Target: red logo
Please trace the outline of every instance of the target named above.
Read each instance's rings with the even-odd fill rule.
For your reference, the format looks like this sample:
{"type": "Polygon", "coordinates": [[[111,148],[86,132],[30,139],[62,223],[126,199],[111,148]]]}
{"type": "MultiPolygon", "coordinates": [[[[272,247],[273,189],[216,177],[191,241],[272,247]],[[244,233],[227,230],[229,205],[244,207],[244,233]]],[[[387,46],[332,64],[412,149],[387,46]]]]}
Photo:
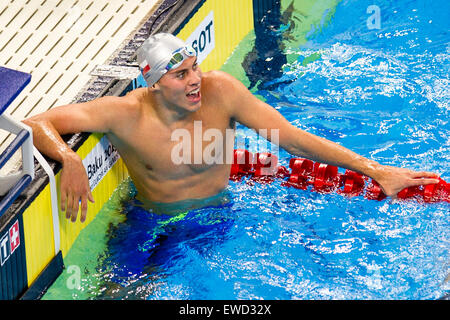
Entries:
{"type": "Polygon", "coordinates": [[[145,75],[149,70],[150,72],[150,67],[151,66],[147,65],[142,69],[142,74],[145,75]]]}
{"type": "Polygon", "coordinates": [[[10,228],[9,231],[10,241],[10,245],[11,251],[10,249],[10,253],[11,255],[20,244],[20,241],[19,224],[17,220],[10,228]]]}
{"type": "Polygon", "coordinates": [[[0,266],[4,266],[3,265],[20,245],[20,239],[19,222],[17,219],[14,224],[2,235],[0,235],[0,266]]]}
{"type": "Polygon", "coordinates": [[[139,66],[142,74],[143,75],[145,75],[149,70],[150,72],[151,67],[150,66],[146,60],[144,60],[144,62],[143,60],[139,66]]]}

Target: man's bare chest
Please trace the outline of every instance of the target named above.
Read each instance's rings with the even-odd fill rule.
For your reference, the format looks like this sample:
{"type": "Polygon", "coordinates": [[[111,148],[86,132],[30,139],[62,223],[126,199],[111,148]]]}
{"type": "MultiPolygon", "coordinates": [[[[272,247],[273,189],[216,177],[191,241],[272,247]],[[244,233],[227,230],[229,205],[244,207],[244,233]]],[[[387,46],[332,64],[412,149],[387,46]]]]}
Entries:
{"type": "Polygon", "coordinates": [[[192,175],[206,171],[215,166],[232,163],[234,144],[234,122],[229,119],[216,119],[197,119],[186,125],[175,128],[169,128],[162,126],[152,126],[143,124],[138,128],[133,128],[128,135],[120,139],[116,137],[114,143],[123,157],[126,163],[133,165],[144,174],[150,174],[163,175],[167,177],[176,177],[192,175]]]}

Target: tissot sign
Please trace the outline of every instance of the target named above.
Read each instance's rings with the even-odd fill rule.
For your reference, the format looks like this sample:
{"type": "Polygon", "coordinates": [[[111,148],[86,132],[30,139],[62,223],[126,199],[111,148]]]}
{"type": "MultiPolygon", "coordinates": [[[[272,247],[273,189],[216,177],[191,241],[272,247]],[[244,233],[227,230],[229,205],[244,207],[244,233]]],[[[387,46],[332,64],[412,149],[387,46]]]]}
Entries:
{"type": "Polygon", "coordinates": [[[19,224],[18,219],[9,229],[8,231],[0,235],[0,255],[1,265],[3,265],[20,245],[20,241],[19,224]]]}
{"type": "Polygon", "coordinates": [[[197,53],[197,61],[199,65],[202,62],[214,48],[215,44],[214,17],[213,11],[211,11],[203,20],[195,30],[189,37],[186,41],[186,43],[192,46],[197,53]]]}

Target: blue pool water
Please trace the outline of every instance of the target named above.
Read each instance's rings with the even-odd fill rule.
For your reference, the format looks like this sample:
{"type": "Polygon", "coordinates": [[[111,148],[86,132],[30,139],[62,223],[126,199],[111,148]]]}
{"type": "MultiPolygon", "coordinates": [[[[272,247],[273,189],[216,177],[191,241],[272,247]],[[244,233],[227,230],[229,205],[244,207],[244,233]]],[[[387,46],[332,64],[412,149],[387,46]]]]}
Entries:
{"type": "MultiPolygon", "coordinates": [[[[436,299],[448,294],[449,254],[449,203],[421,204],[416,202],[372,201],[360,197],[348,198],[335,194],[323,194],[283,187],[280,180],[270,184],[248,184],[244,181],[230,183],[227,196],[230,200],[222,206],[197,209],[175,219],[158,216],[127,203],[116,208],[117,222],[109,224],[104,249],[85,266],[69,255],[66,264],[78,264],[82,271],[82,287],[75,290],[67,286],[70,275],[65,274],[47,294],[46,298],[133,299],[436,299]]],[[[295,126],[339,143],[365,156],[385,164],[438,172],[444,180],[450,181],[449,98],[449,41],[450,19],[447,1],[377,1],[342,1],[335,7],[325,11],[303,41],[300,35],[306,12],[293,10],[285,12],[281,24],[274,26],[266,36],[278,39],[281,50],[273,55],[273,73],[247,68],[246,79],[252,91],[277,109],[295,126]],[[367,8],[374,3],[380,8],[380,29],[369,29],[367,8]]],[[[248,136],[250,150],[254,152],[256,137],[249,129],[239,127],[238,135],[248,136]]],[[[291,156],[280,149],[280,163],[286,166],[291,156]]],[[[84,252],[89,242],[80,238],[84,252]]]]}

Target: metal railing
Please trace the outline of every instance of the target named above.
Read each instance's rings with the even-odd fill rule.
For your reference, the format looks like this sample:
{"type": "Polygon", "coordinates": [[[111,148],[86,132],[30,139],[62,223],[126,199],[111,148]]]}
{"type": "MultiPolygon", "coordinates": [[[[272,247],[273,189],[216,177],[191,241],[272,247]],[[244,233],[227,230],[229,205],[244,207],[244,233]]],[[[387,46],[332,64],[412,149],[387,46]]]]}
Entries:
{"type": "Polygon", "coordinates": [[[22,150],[22,170],[16,173],[4,176],[0,176],[0,196],[4,195],[3,199],[0,202],[0,217],[5,212],[14,201],[29,184],[34,177],[34,167],[33,146],[32,133],[31,128],[21,123],[15,121],[3,113],[0,117],[0,128],[8,131],[16,136],[12,142],[3,152],[0,156],[0,169],[7,163],[20,147],[22,150]]]}
{"type": "Polygon", "coordinates": [[[19,149],[21,149],[22,167],[20,171],[0,177],[0,217],[4,214],[35,177],[34,157],[37,160],[49,177],[51,197],[52,212],[54,235],[55,255],[59,252],[60,248],[59,218],[58,213],[56,183],[54,173],[45,159],[33,145],[33,138],[32,129],[23,123],[15,120],[4,112],[14,99],[30,81],[30,75],[10,69],[0,67],[0,74],[2,78],[0,82],[0,94],[2,94],[0,104],[0,128],[14,135],[14,139],[0,155],[0,171],[19,149]]]}

